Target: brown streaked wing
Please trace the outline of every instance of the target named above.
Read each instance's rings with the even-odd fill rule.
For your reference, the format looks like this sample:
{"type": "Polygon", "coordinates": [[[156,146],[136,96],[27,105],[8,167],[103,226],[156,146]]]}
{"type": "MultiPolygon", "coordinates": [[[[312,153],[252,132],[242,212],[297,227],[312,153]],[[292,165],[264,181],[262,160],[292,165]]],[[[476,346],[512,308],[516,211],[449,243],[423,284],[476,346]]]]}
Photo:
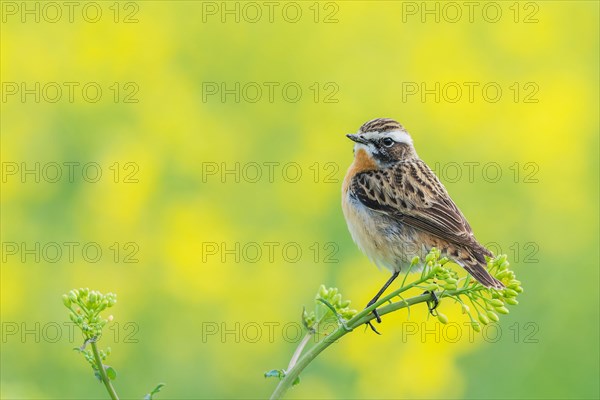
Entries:
{"type": "Polygon", "coordinates": [[[418,229],[458,245],[477,248],[479,246],[473,236],[471,227],[463,215],[454,203],[441,183],[425,163],[420,160],[412,160],[401,162],[386,170],[380,171],[368,171],[357,174],[351,182],[350,189],[355,197],[366,206],[374,210],[386,213],[392,218],[418,229]]]}

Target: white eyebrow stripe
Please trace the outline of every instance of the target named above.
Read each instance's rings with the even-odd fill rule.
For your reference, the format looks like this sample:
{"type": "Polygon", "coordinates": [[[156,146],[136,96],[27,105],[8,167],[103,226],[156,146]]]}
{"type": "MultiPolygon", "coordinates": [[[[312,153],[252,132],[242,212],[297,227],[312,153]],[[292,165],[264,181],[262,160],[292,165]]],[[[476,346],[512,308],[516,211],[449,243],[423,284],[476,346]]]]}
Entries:
{"type": "Polygon", "coordinates": [[[384,137],[390,137],[395,141],[399,143],[403,143],[411,145],[413,144],[412,138],[410,136],[407,132],[399,130],[393,130],[395,131],[390,131],[382,133],[378,132],[368,132],[359,134],[368,140],[378,140],[384,137]]]}

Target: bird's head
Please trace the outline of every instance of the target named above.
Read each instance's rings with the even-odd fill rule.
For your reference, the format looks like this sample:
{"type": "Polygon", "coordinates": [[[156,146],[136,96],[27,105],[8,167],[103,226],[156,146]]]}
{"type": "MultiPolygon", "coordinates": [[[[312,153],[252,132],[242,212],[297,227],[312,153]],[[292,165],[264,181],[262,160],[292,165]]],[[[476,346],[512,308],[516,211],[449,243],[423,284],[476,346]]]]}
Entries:
{"type": "Polygon", "coordinates": [[[346,134],[348,138],[355,142],[354,149],[354,154],[357,155],[359,151],[364,151],[367,157],[373,160],[380,168],[384,168],[394,164],[399,161],[417,157],[413,144],[412,139],[406,130],[397,121],[386,118],[379,118],[367,122],[360,127],[359,131],[355,134],[346,134]]]}

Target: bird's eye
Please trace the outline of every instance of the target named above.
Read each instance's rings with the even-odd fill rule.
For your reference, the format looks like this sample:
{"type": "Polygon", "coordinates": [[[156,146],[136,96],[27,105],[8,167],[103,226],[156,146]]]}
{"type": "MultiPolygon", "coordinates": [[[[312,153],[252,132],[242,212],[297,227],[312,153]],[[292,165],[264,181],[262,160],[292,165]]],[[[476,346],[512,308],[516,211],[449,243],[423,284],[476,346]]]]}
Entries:
{"type": "Polygon", "coordinates": [[[394,143],[394,141],[390,138],[384,138],[382,141],[383,144],[387,147],[389,147],[393,145],[394,143]]]}

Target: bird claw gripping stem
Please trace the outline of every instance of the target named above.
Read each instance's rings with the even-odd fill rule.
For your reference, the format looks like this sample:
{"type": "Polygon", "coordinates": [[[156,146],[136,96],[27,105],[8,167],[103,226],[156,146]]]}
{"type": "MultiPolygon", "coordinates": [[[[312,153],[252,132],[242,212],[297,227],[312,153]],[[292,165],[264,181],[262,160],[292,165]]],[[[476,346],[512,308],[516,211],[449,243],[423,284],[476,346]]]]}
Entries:
{"type": "Polygon", "coordinates": [[[427,305],[429,310],[429,313],[433,316],[437,316],[437,311],[435,311],[439,304],[439,299],[435,291],[427,291],[422,294],[430,294],[431,298],[431,299],[427,301],[427,305]]]}

